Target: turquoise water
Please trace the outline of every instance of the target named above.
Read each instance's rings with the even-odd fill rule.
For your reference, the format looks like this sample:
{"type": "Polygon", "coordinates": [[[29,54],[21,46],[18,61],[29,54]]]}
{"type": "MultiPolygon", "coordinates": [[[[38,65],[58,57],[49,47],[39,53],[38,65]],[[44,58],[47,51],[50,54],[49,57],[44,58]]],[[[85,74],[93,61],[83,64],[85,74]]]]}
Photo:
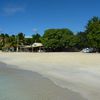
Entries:
{"type": "Polygon", "coordinates": [[[33,100],[33,97],[31,93],[29,93],[29,91],[32,92],[31,88],[30,90],[28,90],[28,86],[30,88],[28,80],[25,79],[23,75],[24,75],[24,72],[23,71],[7,68],[0,68],[0,100],[33,100]]]}
{"type": "Polygon", "coordinates": [[[51,81],[34,72],[21,70],[10,68],[8,68],[6,64],[0,63],[0,100],[86,100],[84,99],[79,95],[78,94],[73,92],[66,89],[61,88],[57,86],[51,81]]]}

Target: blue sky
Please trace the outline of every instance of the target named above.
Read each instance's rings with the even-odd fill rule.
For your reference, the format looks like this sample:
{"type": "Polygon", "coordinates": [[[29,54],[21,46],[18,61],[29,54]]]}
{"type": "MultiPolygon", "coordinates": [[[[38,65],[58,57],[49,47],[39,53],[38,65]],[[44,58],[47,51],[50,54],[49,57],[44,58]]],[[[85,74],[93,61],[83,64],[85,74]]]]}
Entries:
{"type": "Polygon", "coordinates": [[[88,20],[94,16],[96,16],[100,17],[100,0],[0,0],[0,32],[2,32],[12,34],[16,34],[20,32],[22,32],[28,36],[33,34],[36,32],[43,34],[44,32],[44,30],[51,28],[67,28],[71,29],[74,33],[84,30],[88,20]]]}

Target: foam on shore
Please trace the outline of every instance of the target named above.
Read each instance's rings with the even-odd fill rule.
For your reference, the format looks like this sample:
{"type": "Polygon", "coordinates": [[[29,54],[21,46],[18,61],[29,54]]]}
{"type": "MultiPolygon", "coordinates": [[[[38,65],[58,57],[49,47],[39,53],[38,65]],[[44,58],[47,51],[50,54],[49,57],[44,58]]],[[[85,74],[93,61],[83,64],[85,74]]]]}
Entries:
{"type": "Polygon", "coordinates": [[[53,83],[53,82],[48,79],[43,77],[35,72],[28,71],[14,68],[11,68],[15,66],[13,66],[12,65],[10,69],[10,65],[7,65],[3,63],[0,63],[0,100],[87,100],[85,99],[79,94],[69,90],[70,89],[66,89],[59,87],[53,83]]]}
{"type": "MultiPolygon", "coordinates": [[[[78,93],[85,98],[89,100],[100,100],[100,63],[100,54],[96,53],[1,53],[0,56],[0,61],[2,61],[8,64],[15,65],[18,66],[15,68],[27,70],[39,73],[40,74],[44,77],[45,77],[51,80],[57,85],[63,88],[66,88],[77,93],[78,93]]],[[[14,67],[16,66],[12,66],[14,67]]]]}

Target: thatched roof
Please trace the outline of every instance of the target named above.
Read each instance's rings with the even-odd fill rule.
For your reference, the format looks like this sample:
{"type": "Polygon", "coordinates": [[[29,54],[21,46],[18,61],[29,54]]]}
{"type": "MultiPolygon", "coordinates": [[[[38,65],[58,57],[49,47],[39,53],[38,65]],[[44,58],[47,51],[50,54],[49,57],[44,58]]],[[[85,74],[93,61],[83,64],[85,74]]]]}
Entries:
{"type": "Polygon", "coordinates": [[[32,48],[32,46],[31,45],[27,45],[23,47],[21,48],[32,48]]]}
{"type": "Polygon", "coordinates": [[[27,45],[20,48],[31,48],[34,47],[32,48],[38,47],[42,47],[44,45],[41,43],[34,43],[31,45],[27,45]]]}
{"type": "Polygon", "coordinates": [[[41,43],[34,43],[33,42],[32,47],[42,47],[44,45],[41,43]]]}

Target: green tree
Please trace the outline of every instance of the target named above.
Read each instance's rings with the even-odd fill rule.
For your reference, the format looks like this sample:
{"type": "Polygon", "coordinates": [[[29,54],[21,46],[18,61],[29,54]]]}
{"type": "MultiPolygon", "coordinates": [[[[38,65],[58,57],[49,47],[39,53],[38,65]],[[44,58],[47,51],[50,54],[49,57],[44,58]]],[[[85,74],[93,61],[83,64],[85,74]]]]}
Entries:
{"type": "Polygon", "coordinates": [[[88,43],[89,46],[92,47],[99,49],[100,49],[100,18],[96,17],[93,17],[93,18],[89,20],[87,25],[86,28],[85,32],[87,33],[88,43]]]}
{"type": "Polygon", "coordinates": [[[0,43],[1,47],[5,45],[5,35],[6,34],[2,33],[0,35],[0,43]]]}
{"type": "Polygon", "coordinates": [[[87,33],[83,32],[78,32],[77,35],[76,35],[79,41],[78,44],[78,48],[81,49],[87,47],[88,47],[88,42],[87,33]]]}
{"type": "Polygon", "coordinates": [[[11,46],[16,47],[17,43],[16,40],[16,36],[15,35],[11,35],[10,37],[9,35],[9,40],[11,44],[11,46]]]}
{"type": "Polygon", "coordinates": [[[41,39],[42,43],[44,44],[45,48],[49,49],[53,51],[60,51],[65,48],[70,46],[70,39],[72,35],[73,37],[73,32],[68,29],[49,29],[47,30],[46,30],[42,38],[41,39]]]}
{"type": "Polygon", "coordinates": [[[25,38],[25,45],[31,45],[33,43],[32,38],[25,38]]]}
{"type": "Polygon", "coordinates": [[[16,37],[16,41],[17,41],[19,45],[23,45],[25,41],[25,34],[21,32],[22,33],[18,33],[18,35],[16,37]]]}
{"type": "Polygon", "coordinates": [[[32,36],[32,40],[33,44],[35,42],[41,42],[40,37],[41,39],[41,35],[37,33],[35,34],[33,34],[32,36]]]}
{"type": "Polygon", "coordinates": [[[9,41],[9,35],[7,34],[1,33],[0,36],[0,49],[2,49],[2,47],[6,46],[7,43],[8,45],[9,41]]]}
{"type": "Polygon", "coordinates": [[[100,18],[99,17],[95,17],[95,15],[93,18],[89,20],[86,26],[86,28],[85,32],[88,33],[95,33],[93,34],[98,33],[98,30],[100,33],[100,18]]]}

